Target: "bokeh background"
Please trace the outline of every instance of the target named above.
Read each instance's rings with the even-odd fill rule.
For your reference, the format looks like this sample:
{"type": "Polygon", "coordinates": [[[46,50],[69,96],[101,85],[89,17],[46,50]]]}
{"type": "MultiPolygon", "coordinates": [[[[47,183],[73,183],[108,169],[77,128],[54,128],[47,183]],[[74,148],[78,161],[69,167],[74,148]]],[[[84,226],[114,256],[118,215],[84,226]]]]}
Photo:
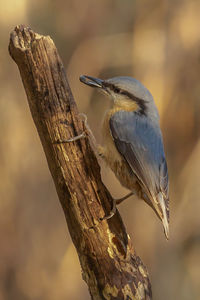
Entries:
{"type": "MultiPolygon", "coordinates": [[[[200,110],[200,0],[151,0],[103,0],[99,1],[87,0],[82,1],[76,0],[41,1],[35,0],[0,0],[0,183],[0,300],[40,300],[89,299],[87,287],[81,276],[80,267],[76,252],[70,238],[63,214],[37,133],[32,120],[24,91],[17,67],[10,57],[7,50],[10,32],[18,24],[26,24],[38,33],[52,36],[66,68],[69,81],[80,111],[88,114],[88,121],[99,143],[101,141],[100,132],[101,119],[105,110],[108,106],[108,99],[104,98],[88,87],[82,85],[79,81],[79,75],[84,74],[105,78],[120,75],[132,76],[143,82],[153,94],[160,113],[170,177],[171,220],[170,227],[170,241],[166,241],[163,232],[162,225],[153,212],[145,203],[131,199],[124,202],[119,209],[138,253],[148,268],[151,280],[155,300],[200,300],[200,142],[199,138],[200,130],[199,114],[200,110]]],[[[112,173],[102,163],[102,175],[105,183],[115,198],[123,196],[126,191],[119,184],[112,173]]]]}

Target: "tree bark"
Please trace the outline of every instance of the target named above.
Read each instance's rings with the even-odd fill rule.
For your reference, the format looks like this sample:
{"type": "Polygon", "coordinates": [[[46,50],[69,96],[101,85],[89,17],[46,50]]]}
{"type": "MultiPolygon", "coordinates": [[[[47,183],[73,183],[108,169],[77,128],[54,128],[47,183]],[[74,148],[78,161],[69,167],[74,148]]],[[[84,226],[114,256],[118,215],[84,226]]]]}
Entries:
{"type": "Polygon", "coordinates": [[[33,32],[30,28],[20,25],[11,32],[9,50],[11,56],[18,66],[27,96],[32,116],[42,143],[50,171],[54,181],[59,199],[61,203],[66,219],[71,237],[77,251],[82,269],[83,278],[87,283],[92,299],[151,299],[151,288],[147,271],[140,258],[137,256],[118,212],[109,220],[100,220],[104,215],[109,213],[112,205],[112,199],[109,192],[101,181],[100,168],[90,143],[89,135],[82,139],[68,143],[55,143],[78,135],[87,130],[79,113],[68,83],[63,65],[53,42],[49,36],[43,36],[33,32]]]}

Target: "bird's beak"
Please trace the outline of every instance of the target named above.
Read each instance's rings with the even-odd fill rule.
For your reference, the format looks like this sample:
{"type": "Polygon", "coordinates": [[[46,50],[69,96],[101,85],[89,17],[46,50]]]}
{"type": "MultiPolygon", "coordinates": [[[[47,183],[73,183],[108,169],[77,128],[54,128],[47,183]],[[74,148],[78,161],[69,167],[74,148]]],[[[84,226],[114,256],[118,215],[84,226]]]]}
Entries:
{"type": "Polygon", "coordinates": [[[84,75],[80,76],[80,81],[83,83],[92,87],[100,88],[104,88],[103,87],[104,80],[97,78],[96,78],[89,76],[84,75]]]}

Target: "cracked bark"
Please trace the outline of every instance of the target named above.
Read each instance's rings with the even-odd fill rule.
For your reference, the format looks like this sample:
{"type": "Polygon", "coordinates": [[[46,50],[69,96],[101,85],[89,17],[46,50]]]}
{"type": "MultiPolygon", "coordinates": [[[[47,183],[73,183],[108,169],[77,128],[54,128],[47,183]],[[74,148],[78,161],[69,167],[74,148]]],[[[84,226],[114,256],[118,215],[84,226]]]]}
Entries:
{"type": "Polygon", "coordinates": [[[151,292],[151,287],[147,271],[141,260],[136,254],[130,239],[126,231],[119,213],[109,220],[99,221],[102,217],[110,211],[112,204],[112,199],[109,192],[101,181],[100,170],[98,163],[88,137],[71,143],[54,143],[58,141],[65,140],[81,133],[85,130],[83,121],[79,113],[68,83],[63,65],[56,48],[50,37],[37,34],[27,27],[20,25],[11,32],[9,50],[11,56],[18,66],[24,86],[32,116],[38,132],[47,160],[65,216],[70,234],[78,254],[82,270],[83,278],[86,282],[92,299],[152,299],[151,292]]]}

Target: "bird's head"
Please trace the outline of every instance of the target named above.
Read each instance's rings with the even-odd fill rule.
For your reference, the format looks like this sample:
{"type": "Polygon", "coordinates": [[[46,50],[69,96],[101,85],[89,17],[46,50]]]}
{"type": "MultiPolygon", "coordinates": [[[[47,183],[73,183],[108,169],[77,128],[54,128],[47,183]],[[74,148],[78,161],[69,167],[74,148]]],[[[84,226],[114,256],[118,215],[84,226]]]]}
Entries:
{"type": "Polygon", "coordinates": [[[132,107],[139,112],[144,115],[152,115],[158,119],[158,113],[153,98],[151,94],[145,86],[137,80],[131,77],[122,76],[110,78],[111,79],[104,80],[90,76],[82,75],[80,77],[80,81],[85,84],[96,88],[102,92],[107,95],[113,100],[113,104],[119,106],[129,108],[127,107],[132,107]]]}

